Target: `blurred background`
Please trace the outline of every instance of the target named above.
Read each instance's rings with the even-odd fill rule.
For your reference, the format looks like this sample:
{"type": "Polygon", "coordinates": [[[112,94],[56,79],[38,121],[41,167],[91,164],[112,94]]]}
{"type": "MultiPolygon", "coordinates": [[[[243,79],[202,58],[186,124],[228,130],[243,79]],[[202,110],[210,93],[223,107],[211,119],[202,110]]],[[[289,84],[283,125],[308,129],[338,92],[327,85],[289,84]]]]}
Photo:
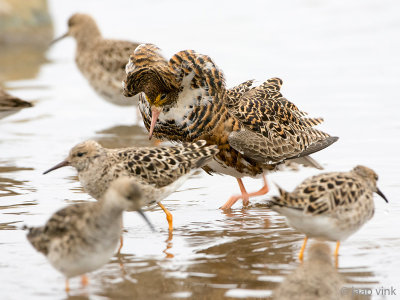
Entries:
{"type": "MultiPolygon", "coordinates": [[[[78,280],[72,281],[70,296],[64,293],[64,278],[48,264],[46,260],[29,245],[21,228],[23,224],[42,225],[55,210],[69,204],[93,199],[83,192],[72,168],[65,168],[44,176],[42,172],[64,159],[71,147],[85,139],[94,139],[109,148],[150,145],[143,124],[136,125],[135,107],[118,107],[104,101],[92,90],[74,63],[75,41],[69,37],[49,48],[50,41],[66,32],[68,18],[75,12],[89,13],[96,21],[104,37],[157,44],[168,58],[179,50],[192,49],[212,57],[225,74],[228,88],[248,79],[257,79],[260,83],[275,75],[283,79],[282,94],[312,116],[325,118],[321,129],[340,138],[338,143],[312,156],[329,171],[347,171],[357,164],[366,164],[380,175],[378,184],[389,200],[388,206],[377,197],[375,217],[341,246],[338,271],[348,285],[360,288],[393,287],[400,289],[400,241],[398,232],[400,184],[399,155],[400,120],[398,116],[400,96],[400,5],[398,1],[382,0],[329,1],[315,0],[281,1],[170,1],[86,0],[82,1],[0,0],[0,86],[9,93],[34,105],[0,119],[0,273],[2,299],[77,299],[178,298],[201,299],[244,298],[271,298],[274,290],[299,264],[296,257],[304,236],[287,227],[284,218],[266,208],[265,201],[276,193],[275,183],[290,191],[305,178],[320,171],[303,168],[268,175],[271,191],[268,195],[254,200],[249,208],[243,210],[239,202],[229,214],[218,209],[238,187],[235,179],[225,176],[210,176],[200,173],[188,180],[180,190],[169,197],[163,204],[174,214],[174,237],[169,240],[164,213],[157,208],[150,208],[147,214],[159,232],[152,234],[146,225],[131,212],[125,215],[125,245],[120,256],[116,256],[105,266],[90,275],[90,286],[82,289],[78,280]]],[[[249,191],[260,189],[262,180],[248,178],[243,181],[249,191]]]]}

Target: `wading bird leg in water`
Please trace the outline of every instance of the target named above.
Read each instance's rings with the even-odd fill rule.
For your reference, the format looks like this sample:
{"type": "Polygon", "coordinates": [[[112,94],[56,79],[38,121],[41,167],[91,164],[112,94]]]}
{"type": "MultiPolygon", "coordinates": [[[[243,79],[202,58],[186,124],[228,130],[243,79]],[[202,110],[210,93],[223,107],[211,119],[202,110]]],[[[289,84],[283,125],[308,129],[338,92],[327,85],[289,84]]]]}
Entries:
{"type": "Polygon", "coordinates": [[[89,280],[86,274],[85,274],[81,276],[81,284],[84,286],[88,285],[89,281],[89,280]]]}
{"type": "Polygon", "coordinates": [[[117,254],[120,254],[121,250],[123,246],[123,237],[121,232],[120,241],[120,245],[118,249],[117,254]]]}
{"type": "Polygon", "coordinates": [[[335,265],[337,269],[338,267],[338,257],[339,253],[340,241],[337,241],[336,246],[336,248],[334,253],[335,261],[335,265]]]}
{"type": "Polygon", "coordinates": [[[168,250],[172,248],[173,244],[172,245],[173,232],[171,231],[169,231],[168,237],[166,241],[166,248],[163,252],[166,254],[166,258],[173,258],[174,256],[173,254],[168,252],[168,250]]]}
{"type": "Polygon", "coordinates": [[[298,256],[300,261],[303,262],[304,253],[308,239],[307,235],[304,239],[304,241],[299,254],[298,256]]]}
{"type": "Polygon", "coordinates": [[[249,203],[249,198],[251,197],[263,195],[267,193],[268,193],[269,189],[267,181],[265,174],[263,174],[263,179],[264,185],[259,191],[251,193],[247,193],[242,181],[240,178],[237,178],[238,183],[242,194],[240,195],[236,195],[232,196],[222,207],[219,207],[224,210],[229,209],[240,199],[244,200],[243,201],[243,206],[247,206],[249,203]]]}
{"type": "Polygon", "coordinates": [[[162,202],[158,202],[158,204],[162,210],[163,210],[166,215],[167,221],[168,221],[169,229],[170,232],[173,231],[173,221],[172,223],[173,219],[172,214],[165,208],[163,204],[160,203],[162,202]]]}
{"type": "Polygon", "coordinates": [[[121,232],[120,241],[120,245],[118,249],[117,254],[119,255],[123,246],[123,234],[122,236],[123,232],[123,222],[121,219],[121,232]]]}
{"type": "Polygon", "coordinates": [[[70,290],[69,280],[68,277],[65,282],[65,290],[68,294],[70,290]]]}

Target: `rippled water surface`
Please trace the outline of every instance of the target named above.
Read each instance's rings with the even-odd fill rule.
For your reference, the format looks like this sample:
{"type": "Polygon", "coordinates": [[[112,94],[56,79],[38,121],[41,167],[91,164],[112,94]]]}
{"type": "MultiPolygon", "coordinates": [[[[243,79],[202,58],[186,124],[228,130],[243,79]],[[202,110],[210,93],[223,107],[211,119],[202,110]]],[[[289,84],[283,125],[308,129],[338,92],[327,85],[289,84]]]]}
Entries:
{"type": "MultiPolygon", "coordinates": [[[[228,213],[218,209],[232,194],[240,191],[234,178],[197,173],[163,203],[174,214],[174,236],[168,236],[166,219],[160,208],[150,208],[147,215],[158,230],[154,234],[133,212],[125,215],[125,245],[120,256],[116,256],[104,267],[90,274],[90,286],[82,288],[78,279],[72,279],[70,296],[64,292],[64,278],[48,264],[44,257],[29,245],[21,228],[24,224],[41,226],[56,209],[81,201],[93,201],[82,191],[73,168],[64,168],[43,176],[42,172],[62,160],[74,144],[91,138],[110,148],[149,144],[144,127],[136,125],[135,108],[119,108],[106,103],[93,92],[73,64],[75,43],[67,38],[46,52],[47,61],[39,54],[37,71],[29,64],[21,69],[21,61],[27,58],[18,51],[13,55],[7,52],[1,77],[8,80],[4,84],[15,95],[34,102],[35,106],[0,120],[0,299],[109,299],[133,299],[178,298],[205,299],[236,298],[268,298],[286,275],[298,266],[297,256],[303,236],[286,226],[284,218],[266,208],[265,201],[277,192],[273,182],[290,190],[302,180],[319,171],[303,168],[296,172],[286,171],[269,175],[271,194],[253,200],[250,208],[242,209],[240,202],[228,213]],[[18,74],[12,66],[18,62],[18,74]]],[[[388,206],[377,196],[375,217],[359,231],[341,244],[339,270],[354,287],[395,287],[400,295],[400,241],[399,237],[400,193],[399,149],[400,127],[399,111],[400,107],[400,20],[398,16],[400,6],[397,1],[327,1],[305,0],[284,3],[280,1],[141,1],[50,1],[50,8],[57,35],[66,31],[66,20],[74,12],[88,12],[94,16],[105,36],[154,43],[161,47],[167,57],[182,49],[193,49],[211,56],[225,72],[228,87],[253,77],[260,81],[279,75],[284,81],[283,94],[313,116],[324,116],[325,122],[320,128],[341,138],[337,143],[314,156],[328,170],[348,170],[357,164],[364,164],[376,170],[380,177],[378,184],[389,200],[388,206]]],[[[261,179],[244,179],[249,191],[261,188],[261,179]]]]}

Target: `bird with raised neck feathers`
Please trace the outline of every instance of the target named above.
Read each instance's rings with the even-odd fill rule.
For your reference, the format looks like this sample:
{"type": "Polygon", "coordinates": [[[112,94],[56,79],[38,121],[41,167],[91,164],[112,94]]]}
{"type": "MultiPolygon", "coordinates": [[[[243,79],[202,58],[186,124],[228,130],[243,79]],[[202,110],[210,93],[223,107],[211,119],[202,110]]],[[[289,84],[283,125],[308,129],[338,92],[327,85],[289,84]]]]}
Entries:
{"type": "Polygon", "coordinates": [[[233,196],[220,208],[229,209],[237,200],[242,199],[245,206],[249,203],[249,197],[266,194],[269,190],[264,173],[276,170],[278,166],[289,160],[299,160],[320,169],[319,164],[308,156],[313,153],[322,150],[333,143],[338,139],[312,127],[324,121],[320,118],[309,118],[292,103],[282,96],[280,92],[282,81],[278,78],[272,78],[258,86],[254,86],[254,81],[250,80],[230,89],[226,88],[224,75],[209,56],[200,54],[192,50],[185,50],[177,53],[168,61],[163,57],[159,48],[151,44],[141,44],[132,54],[126,67],[127,76],[123,83],[125,96],[140,95],[139,106],[145,126],[149,131],[149,135],[162,139],[186,142],[191,142],[202,139],[211,145],[217,145],[220,151],[211,162],[203,168],[208,172],[230,175],[236,178],[240,187],[241,195],[233,196]],[[263,176],[264,186],[260,191],[252,193],[247,192],[241,180],[246,176],[263,176]]]}

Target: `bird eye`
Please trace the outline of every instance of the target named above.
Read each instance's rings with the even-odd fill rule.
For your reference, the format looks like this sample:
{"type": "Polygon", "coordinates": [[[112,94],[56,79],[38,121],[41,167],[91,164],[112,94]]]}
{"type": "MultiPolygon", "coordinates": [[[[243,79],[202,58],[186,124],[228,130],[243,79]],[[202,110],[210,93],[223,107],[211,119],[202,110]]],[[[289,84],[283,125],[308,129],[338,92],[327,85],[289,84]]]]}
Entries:
{"type": "Polygon", "coordinates": [[[165,99],[167,95],[165,94],[161,94],[160,99],[160,100],[164,100],[165,99]]]}
{"type": "Polygon", "coordinates": [[[86,153],[82,152],[78,152],[77,155],[79,157],[81,157],[86,153]]]}

